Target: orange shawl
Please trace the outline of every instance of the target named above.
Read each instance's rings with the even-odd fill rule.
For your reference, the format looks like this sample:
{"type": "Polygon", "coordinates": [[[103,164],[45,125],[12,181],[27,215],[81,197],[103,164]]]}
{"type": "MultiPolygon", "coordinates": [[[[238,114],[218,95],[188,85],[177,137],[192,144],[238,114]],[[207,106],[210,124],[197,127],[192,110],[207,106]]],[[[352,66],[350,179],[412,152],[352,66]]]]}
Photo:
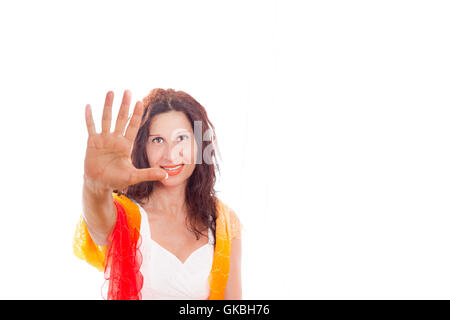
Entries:
{"type": "MultiPolygon", "coordinates": [[[[229,275],[231,243],[231,238],[240,237],[241,225],[237,216],[228,206],[218,199],[217,204],[216,233],[216,242],[212,267],[208,280],[210,288],[209,300],[219,300],[224,299],[225,290],[229,275]]],[[[76,228],[73,244],[74,254],[79,258],[87,262],[101,271],[106,272],[108,253],[108,247],[97,246],[91,238],[82,215],[76,228]]],[[[136,204],[124,195],[119,195],[113,192],[113,200],[118,210],[123,208],[126,218],[126,223],[129,229],[129,239],[136,245],[140,236],[139,232],[140,228],[141,216],[139,208],[136,204]]]]}

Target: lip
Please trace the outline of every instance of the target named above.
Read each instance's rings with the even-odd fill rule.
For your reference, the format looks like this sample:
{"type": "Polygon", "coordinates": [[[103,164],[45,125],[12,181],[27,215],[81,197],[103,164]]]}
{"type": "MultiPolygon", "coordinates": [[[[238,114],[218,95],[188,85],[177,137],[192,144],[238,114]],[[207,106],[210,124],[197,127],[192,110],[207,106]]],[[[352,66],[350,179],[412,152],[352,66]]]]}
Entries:
{"type": "Polygon", "coordinates": [[[178,174],[182,171],[184,167],[184,163],[180,163],[180,164],[173,165],[169,165],[159,166],[170,176],[174,176],[178,174]],[[175,170],[167,170],[162,167],[169,168],[173,168],[178,166],[181,165],[181,167],[175,170]]]}

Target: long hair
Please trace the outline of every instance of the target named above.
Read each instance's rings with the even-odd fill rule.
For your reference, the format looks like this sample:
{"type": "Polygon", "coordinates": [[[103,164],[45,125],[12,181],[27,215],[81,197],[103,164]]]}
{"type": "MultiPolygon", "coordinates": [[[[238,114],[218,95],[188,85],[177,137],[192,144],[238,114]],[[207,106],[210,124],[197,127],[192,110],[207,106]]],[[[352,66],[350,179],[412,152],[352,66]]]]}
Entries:
{"type": "MultiPolygon", "coordinates": [[[[215,150],[217,146],[215,130],[207,115],[205,108],[186,92],[169,89],[154,88],[142,101],[144,110],[140,126],[135,139],[131,156],[132,163],[138,169],[150,168],[149,162],[146,151],[146,147],[149,137],[149,131],[152,118],[159,114],[174,111],[181,111],[187,116],[195,133],[194,124],[201,122],[201,136],[196,135],[195,140],[197,144],[197,159],[193,173],[188,180],[185,192],[185,199],[187,207],[187,219],[190,225],[190,231],[194,233],[198,241],[201,231],[195,227],[199,224],[212,229],[214,237],[214,246],[216,242],[216,222],[217,212],[216,207],[217,199],[214,187],[216,180],[216,170],[220,173],[215,150]],[[208,161],[202,161],[206,149],[208,153],[208,161]]],[[[113,190],[119,194],[123,194],[141,204],[153,192],[154,181],[145,181],[127,187],[125,193],[121,190],[113,190]]]]}

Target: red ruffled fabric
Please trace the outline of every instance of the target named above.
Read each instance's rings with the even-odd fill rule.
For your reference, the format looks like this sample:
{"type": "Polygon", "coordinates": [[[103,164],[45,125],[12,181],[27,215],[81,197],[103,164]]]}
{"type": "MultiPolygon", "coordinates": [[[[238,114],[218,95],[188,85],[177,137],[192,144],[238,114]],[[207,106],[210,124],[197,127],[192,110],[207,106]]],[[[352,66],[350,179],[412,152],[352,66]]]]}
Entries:
{"type": "Polygon", "coordinates": [[[106,258],[105,279],[109,281],[107,300],[142,300],[141,291],[143,284],[143,276],[140,271],[142,260],[142,255],[139,249],[142,241],[138,230],[134,229],[130,230],[127,222],[126,213],[124,209],[120,203],[114,199],[114,203],[117,209],[117,219],[115,227],[109,238],[111,244],[106,258]]]}

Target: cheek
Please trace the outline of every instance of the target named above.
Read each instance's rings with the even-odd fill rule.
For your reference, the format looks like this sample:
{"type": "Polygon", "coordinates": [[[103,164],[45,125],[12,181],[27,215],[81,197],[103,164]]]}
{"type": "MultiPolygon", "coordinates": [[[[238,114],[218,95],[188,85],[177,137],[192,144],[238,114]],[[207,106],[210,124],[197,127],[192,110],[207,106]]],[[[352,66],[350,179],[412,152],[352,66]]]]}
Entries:
{"type": "Polygon", "coordinates": [[[197,147],[195,143],[185,143],[187,144],[180,145],[178,150],[179,150],[182,155],[183,161],[184,162],[188,164],[195,164],[197,156],[197,147]]]}
{"type": "Polygon", "coordinates": [[[195,163],[197,162],[195,161],[197,157],[198,147],[196,143],[194,143],[196,142],[192,143],[191,151],[192,150],[191,158],[194,164],[195,163]]]}
{"type": "Polygon", "coordinates": [[[198,148],[197,144],[194,141],[189,147],[189,160],[190,160],[192,164],[196,164],[198,148]]]}
{"type": "Polygon", "coordinates": [[[148,146],[150,147],[147,147],[147,157],[149,161],[149,163],[151,167],[155,166],[155,164],[159,163],[161,158],[162,158],[162,148],[152,147],[148,146]]]}

